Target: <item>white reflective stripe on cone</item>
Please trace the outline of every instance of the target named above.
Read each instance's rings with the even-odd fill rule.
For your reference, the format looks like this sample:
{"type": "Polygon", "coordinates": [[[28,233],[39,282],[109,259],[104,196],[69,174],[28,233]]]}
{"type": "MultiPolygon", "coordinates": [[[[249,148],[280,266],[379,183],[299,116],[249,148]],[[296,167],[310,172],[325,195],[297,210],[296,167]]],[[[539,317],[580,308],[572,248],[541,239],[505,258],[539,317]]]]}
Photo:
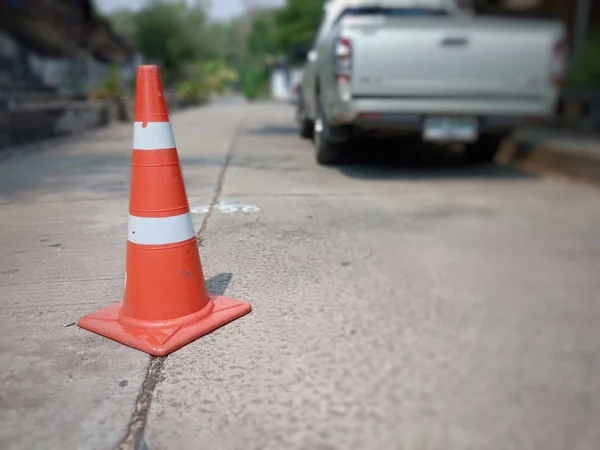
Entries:
{"type": "Polygon", "coordinates": [[[186,213],[181,215],[161,218],[148,218],[129,215],[128,226],[128,239],[131,243],[146,245],[159,245],[179,243],[190,239],[196,235],[190,213],[186,213]]]}
{"type": "Polygon", "coordinates": [[[144,128],[142,122],[134,122],[134,130],[133,149],[138,150],[147,150],[168,149],[175,148],[175,142],[170,122],[147,122],[144,128]]]}

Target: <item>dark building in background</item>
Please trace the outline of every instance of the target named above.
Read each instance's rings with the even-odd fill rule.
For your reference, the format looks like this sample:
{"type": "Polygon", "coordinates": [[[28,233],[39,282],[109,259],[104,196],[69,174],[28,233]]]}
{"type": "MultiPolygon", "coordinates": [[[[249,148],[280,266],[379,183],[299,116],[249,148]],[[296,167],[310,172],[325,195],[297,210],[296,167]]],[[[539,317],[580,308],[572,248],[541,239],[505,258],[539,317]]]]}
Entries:
{"type": "Polygon", "coordinates": [[[114,32],[108,22],[96,14],[91,0],[0,0],[0,147],[58,134],[71,132],[97,123],[102,120],[100,106],[90,104],[85,100],[88,93],[102,82],[110,64],[118,64],[123,77],[133,76],[137,59],[134,49],[114,32]]]}
{"type": "Polygon", "coordinates": [[[26,85],[31,89],[35,85],[53,88],[66,93],[83,93],[101,77],[108,63],[115,63],[126,66],[134,61],[135,52],[124,40],[114,33],[107,21],[96,14],[91,0],[0,0],[0,89],[4,90],[9,82],[13,89],[26,85]]]}

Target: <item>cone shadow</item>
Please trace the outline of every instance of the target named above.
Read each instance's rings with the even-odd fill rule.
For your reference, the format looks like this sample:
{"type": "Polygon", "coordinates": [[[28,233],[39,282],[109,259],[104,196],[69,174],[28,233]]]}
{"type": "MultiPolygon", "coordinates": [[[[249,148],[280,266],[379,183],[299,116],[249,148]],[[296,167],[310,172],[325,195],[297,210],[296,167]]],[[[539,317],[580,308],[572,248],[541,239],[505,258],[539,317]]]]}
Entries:
{"type": "Polygon", "coordinates": [[[233,277],[233,273],[221,273],[210,278],[205,281],[207,291],[216,294],[220,296],[224,295],[233,277]]]}

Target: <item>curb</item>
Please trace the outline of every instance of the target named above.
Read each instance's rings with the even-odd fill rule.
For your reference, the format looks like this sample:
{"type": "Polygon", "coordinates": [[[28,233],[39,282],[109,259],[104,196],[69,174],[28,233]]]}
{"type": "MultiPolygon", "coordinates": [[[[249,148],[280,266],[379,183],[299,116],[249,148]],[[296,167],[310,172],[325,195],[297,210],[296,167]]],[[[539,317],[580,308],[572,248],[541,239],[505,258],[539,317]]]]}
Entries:
{"type": "Polygon", "coordinates": [[[522,170],[542,174],[546,173],[564,176],[576,180],[600,186],[600,158],[575,149],[551,144],[520,141],[513,140],[506,143],[500,150],[496,158],[499,164],[514,166],[522,170]]]}
{"type": "MultiPolygon", "coordinates": [[[[134,101],[127,98],[122,106],[110,101],[89,102],[85,101],[56,104],[42,104],[41,106],[53,112],[51,125],[42,130],[36,130],[37,135],[21,130],[15,130],[11,122],[16,121],[11,116],[12,111],[0,107],[0,163],[20,152],[26,152],[31,149],[49,148],[58,142],[57,139],[78,137],[85,132],[107,128],[121,124],[133,124],[134,101]],[[57,108],[62,112],[56,114],[57,108]],[[82,116],[88,117],[83,121],[82,116]]],[[[169,104],[171,116],[195,107],[205,107],[209,102],[199,104],[183,105],[171,99],[169,104]]],[[[36,107],[19,109],[20,114],[26,114],[30,108],[35,114],[36,107]]],[[[27,124],[37,122],[34,120],[21,120],[17,122],[27,124]]]]}

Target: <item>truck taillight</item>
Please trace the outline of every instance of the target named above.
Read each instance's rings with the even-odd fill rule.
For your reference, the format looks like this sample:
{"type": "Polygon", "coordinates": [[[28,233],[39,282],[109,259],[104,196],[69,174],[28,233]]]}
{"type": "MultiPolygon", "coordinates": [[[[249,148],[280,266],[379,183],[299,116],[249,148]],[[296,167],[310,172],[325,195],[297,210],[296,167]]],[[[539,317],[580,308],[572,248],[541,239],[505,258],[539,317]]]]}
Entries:
{"type": "Polygon", "coordinates": [[[555,43],[553,48],[550,72],[550,81],[553,86],[557,87],[561,85],[563,78],[566,66],[568,54],[568,46],[565,40],[560,40],[555,43]]]}
{"type": "Polygon", "coordinates": [[[336,63],[335,72],[336,80],[339,82],[349,82],[351,78],[352,68],[352,44],[349,38],[342,37],[337,40],[335,51],[336,63]]]}

